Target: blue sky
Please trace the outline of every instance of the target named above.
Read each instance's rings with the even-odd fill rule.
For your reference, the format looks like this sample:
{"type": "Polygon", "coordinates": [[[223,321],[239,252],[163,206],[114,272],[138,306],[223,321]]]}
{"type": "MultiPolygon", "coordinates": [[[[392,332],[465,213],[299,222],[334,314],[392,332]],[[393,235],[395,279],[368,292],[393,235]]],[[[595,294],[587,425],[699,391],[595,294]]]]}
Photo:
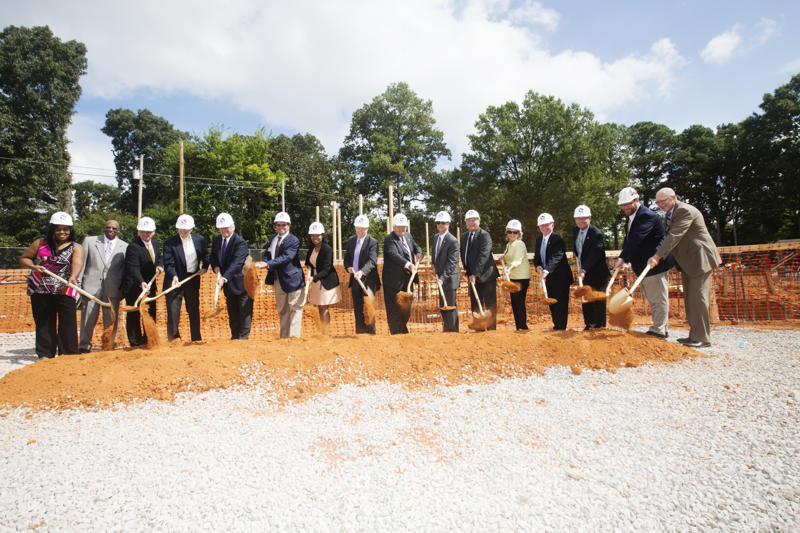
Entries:
{"type": "Polygon", "coordinates": [[[678,132],[694,123],[711,127],[741,120],[757,110],[761,99],[800,71],[800,1],[692,1],[544,2],[497,0],[315,1],[279,2],[232,0],[224,4],[205,0],[125,3],[94,0],[7,2],[0,16],[1,25],[48,25],[62,40],[77,39],[88,45],[89,73],[80,81],[84,91],[69,133],[75,178],[112,182],[113,164],[109,139],[99,131],[109,108],[149,109],[183,130],[202,135],[214,123],[241,133],[253,133],[260,125],[276,133],[310,133],[318,137],[331,155],[339,149],[354,111],[380,93],[391,83],[405,80],[418,95],[432,101],[437,122],[458,164],[479,113],[509,100],[520,101],[529,89],[591,109],[598,120],[628,124],[646,120],[665,124],[678,132]]]}

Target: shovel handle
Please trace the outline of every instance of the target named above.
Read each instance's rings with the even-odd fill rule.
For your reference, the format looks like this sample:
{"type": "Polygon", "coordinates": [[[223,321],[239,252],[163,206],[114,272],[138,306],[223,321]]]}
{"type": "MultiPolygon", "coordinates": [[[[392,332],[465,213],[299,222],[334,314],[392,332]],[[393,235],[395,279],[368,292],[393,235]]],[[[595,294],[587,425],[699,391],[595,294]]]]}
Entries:
{"type": "Polygon", "coordinates": [[[357,282],[361,288],[364,293],[364,294],[368,294],[368,291],[366,287],[360,278],[354,276],[354,278],[357,282]]]}
{"type": "Polygon", "coordinates": [[[218,282],[221,278],[221,272],[218,272],[217,275],[213,300],[213,309],[217,310],[218,302],[219,298],[220,286],[218,282]]]}
{"type": "Polygon", "coordinates": [[[439,284],[437,278],[436,283],[437,286],[443,302],[443,307],[447,307],[448,306],[446,298],[442,285],[439,284]]]}
{"type": "Polygon", "coordinates": [[[308,295],[310,287],[311,277],[311,268],[309,268],[308,274],[306,278],[306,286],[305,288],[303,301],[300,306],[301,307],[305,306],[307,302],[308,295]]]}
{"type": "Polygon", "coordinates": [[[629,290],[631,294],[634,292],[641,282],[644,279],[651,268],[649,264],[645,266],[645,267],[640,274],[636,280],[633,285],[629,290]]]}
{"type": "Polygon", "coordinates": [[[479,308],[479,312],[482,316],[484,312],[475,284],[473,282],[469,283],[472,289],[479,308]]]}
{"type": "Polygon", "coordinates": [[[410,278],[406,292],[411,292],[411,289],[415,275],[416,275],[419,263],[418,259],[415,263],[415,269],[410,278]]]}
{"type": "Polygon", "coordinates": [[[200,271],[193,274],[182,280],[176,285],[172,286],[155,296],[151,297],[146,297],[144,300],[145,303],[149,303],[156,300],[172,291],[177,289],[190,280],[200,274],[200,271]]]}
{"type": "Polygon", "coordinates": [[[143,298],[144,298],[149,291],[153,283],[158,275],[158,271],[151,279],[147,284],[147,288],[143,290],[137,298],[134,304],[133,305],[134,307],[138,307],[143,298]]]}
{"type": "Polygon", "coordinates": [[[46,274],[54,278],[63,284],[68,286],[87,298],[91,299],[97,303],[102,306],[111,308],[111,302],[104,302],[100,300],[86,291],[74,284],[52,272],[45,270],[46,274]]]}
{"type": "Polygon", "coordinates": [[[506,281],[510,282],[510,275],[509,273],[503,257],[501,257],[501,262],[503,269],[504,276],[506,280],[506,281]]]}
{"type": "Polygon", "coordinates": [[[543,292],[544,298],[546,299],[548,298],[548,294],[546,286],[546,283],[544,278],[541,278],[541,285],[543,292]]]}
{"type": "Polygon", "coordinates": [[[608,284],[606,291],[605,290],[607,296],[608,295],[614,283],[616,277],[619,271],[619,268],[615,267],[613,270],[612,275],[608,284]]]}

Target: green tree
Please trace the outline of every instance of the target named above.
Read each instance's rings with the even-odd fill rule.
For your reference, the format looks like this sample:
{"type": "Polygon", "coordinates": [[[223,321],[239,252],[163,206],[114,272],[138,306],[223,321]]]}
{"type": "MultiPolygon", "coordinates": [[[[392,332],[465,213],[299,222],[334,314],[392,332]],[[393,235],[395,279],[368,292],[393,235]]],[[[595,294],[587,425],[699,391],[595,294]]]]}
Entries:
{"type": "Polygon", "coordinates": [[[117,207],[121,196],[120,188],[110,185],[96,182],[89,180],[73,184],[75,213],[79,219],[87,217],[90,213],[99,213],[102,215],[112,215],[117,211],[117,207]]]}
{"type": "Polygon", "coordinates": [[[628,142],[631,152],[631,159],[629,165],[632,172],[633,184],[640,196],[642,203],[654,208],[655,195],[658,189],[664,186],[671,172],[676,144],[675,132],[664,125],[651,122],[639,122],[628,128],[628,142]]]}
{"type": "Polygon", "coordinates": [[[0,230],[25,245],[40,232],[51,212],[58,209],[71,211],[70,176],[67,170],[70,160],[67,150],[66,131],[81,93],[79,79],[87,71],[86,46],[75,40],[64,42],[57,38],[47,26],[29,28],[8,26],[0,34],[0,184],[4,193],[0,196],[0,230]]]}
{"type": "Polygon", "coordinates": [[[109,110],[106,115],[106,121],[101,131],[110,137],[113,149],[118,185],[122,192],[120,208],[130,213],[136,213],[138,201],[138,182],[133,182],[133,169],[139,169],[139,156],[144,155],[144,172],[142,200],[143,208],[168,198],[178,198],[178,181],[175,177],[166,175],[164,161],[168,147],[181,140],[190,138],[187,133],[177,130],[165,119],[155,115],[145,108],[135,113],[131,110],[118,108],[109,110]]]}
{"type": "Polygon", "coordinates": [[[450,152],[443,140],[443,133],[436,129],[432,103],[420,98],[403,81],[389,86],[386,91],[353,113],[350,130],[339,153],[341,161],[347,165],[350,173],[355,177],[358,191],[368,197],[380,197],[386,194],[389,184],[393,185],[397,201],[395,210],[401,210],[414,200],[419,199],[423,187],[436,173],[435,168],[440,158],[450,157],[450,152]]]}

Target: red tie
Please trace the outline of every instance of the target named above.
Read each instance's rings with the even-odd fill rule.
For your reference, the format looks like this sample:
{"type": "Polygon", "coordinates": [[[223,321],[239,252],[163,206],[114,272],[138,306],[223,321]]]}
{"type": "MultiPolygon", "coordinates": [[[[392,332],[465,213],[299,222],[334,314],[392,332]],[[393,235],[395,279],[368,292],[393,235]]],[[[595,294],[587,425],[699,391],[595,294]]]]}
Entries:
{"type": "Polygon", "coordinates": [[[279,249],[281,243],[282,237],[279,235],[277,239],[275,250],[275,254],[277,257],[279,249]]]}

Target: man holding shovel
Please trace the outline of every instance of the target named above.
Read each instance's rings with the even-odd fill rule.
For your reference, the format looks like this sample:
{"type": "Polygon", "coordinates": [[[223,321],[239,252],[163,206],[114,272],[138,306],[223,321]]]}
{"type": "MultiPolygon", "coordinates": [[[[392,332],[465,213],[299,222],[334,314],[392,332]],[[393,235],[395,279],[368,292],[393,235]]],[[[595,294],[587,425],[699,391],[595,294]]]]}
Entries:
{"type": "MultiPolygon", "coordinates": [[[[582,285],[590,287],[596,291],[604,293],[608,283],[610,276],[606,258],[602,232],[595,226],[591,224],[591,212],[589,207],[585,205],[578,205],[574,211],[575,226],[573,232],[575,257],[578,269],[577,274],[582,285]]],[[[606,301],[604,299],[595,301],[583,301],[582,310],[586,330],[597,328],[602,328],[606,326],[606,301]]]]}
{"type": "Polygon", "coordinates": [[[216,226],[219,232],[213,239],[209,262],[214,272],[218,274],[217,287],[222,288],[225,298],[231,333],[231,340],[248,340],[252,324],[253,300],[248,294],[245,288],[242,270],[249,253],[248,245],[242,237],[235,233],[234,221],[231,215],[227,213],[220,213],[216,219],[216,226]]]}
{"type": "Polygon", "coordinates": [[[492,254],[492,240],[488,232],[480,228],[480,214],[475,210],[470,208],[465,215],[466,226],[468,231],[461,237],[461,261],[469,282],[476,288],[470,292],[471,309],[473,313],[480,312],[480,306],[477,297],[481,300],[483,309],[491,315],[488,319],[486,330],[495,330],[497,305],[496,284],[499,273],[492,254]],[[473,293],[477,292],[477,296],[473,293]]]}
{"type": "Polygon", "coordinates": [[[380,289],[380,281],[377,268],[377,253],[378,245],[377,240],[367,234],[370,223],[368,217],[360,214],[355,220],[354,225],[356,234],[348,239],[344,260],[344,267],[350,274],[349,286],[352,294],[356,333],[376,334],[374,316],[370,324],[366,324],[364,312],[364,298],[367,297],[357,279],[374,294],[380,289]]]}
{"type": "Polygon", "coordinates": [[[408,333],[407,323],[410,317],[410,306],[406,308],[399,306],[397,299],[398,293],[408,290],[408,283],[417,270],[415,259],[419,261],[423,255],[421,249],[408,231],[408,219],[403,213],[397,213],[393,219],[393,231],[387,235],[383,243],[384,265],[382,275],[384,297],[388,326],[392,335],[408,333]]]}
{"type": "Polygon", "coordinates": [[[441,288],[440,301],[440,311],[442,318],[444,332],[459,332],[459,324],[456,300],[457,290],[460,284],[459,253],[459,243],[449,230],[451,218],[447,212],[441,211],[435,215],[435,221],[438,234],[434,240],[434,248],[432,259],[438,284],[441,288]]]}
{"type": "MultiPolygon", "coordinates": [[[[149,296],[154,296],[156,292],[155,278],[163,271],[163,261],[159,243],[153,236],[156,230],[155,221],[149,217],[142,217],[137,224],[137,237],[127,246],[125,256],[125,264],[126,274],[123,288],[127,305],[131,306],[138,305],[139,297],[144,293],[149,296]]],[[[132,347],[147,344],[147,338],[141,328],[139,310],[128,312],[126,319],[126,330],[129,343],[132,347]]],[[[155,321],[156,315],[156,302],[149,302],[148,307],[148,313],[155,321]]]]}
{"type": "Polygon", "coordinates": [[[304,291],[306,284],[298,254],[300,245],[299,239],[290,232],[291,220],[288,213],[281,211],[276,214],[274,221],[276,232],[263,252],[263,261],[256,266],[266,265],[269,271],[265,279],[265,284],[273,285],[277,309],[280,320],[280,338],[301,337],[304,291]]]}
{"type": "Polygon", "coordinates": [[[570,286],[574,280],[571,268],[569,266],[566,256],[565,244],[560,235],[554,232],[554,219],[550,213],[541,213],[537,220],[538,225],[541,235],[537,237],[534,255],[534,264],[546,289],[547,297],[557,300],[549,305],[554,327],[554,330],[565,330],[567,326],[570,290],[570,286]]]}

